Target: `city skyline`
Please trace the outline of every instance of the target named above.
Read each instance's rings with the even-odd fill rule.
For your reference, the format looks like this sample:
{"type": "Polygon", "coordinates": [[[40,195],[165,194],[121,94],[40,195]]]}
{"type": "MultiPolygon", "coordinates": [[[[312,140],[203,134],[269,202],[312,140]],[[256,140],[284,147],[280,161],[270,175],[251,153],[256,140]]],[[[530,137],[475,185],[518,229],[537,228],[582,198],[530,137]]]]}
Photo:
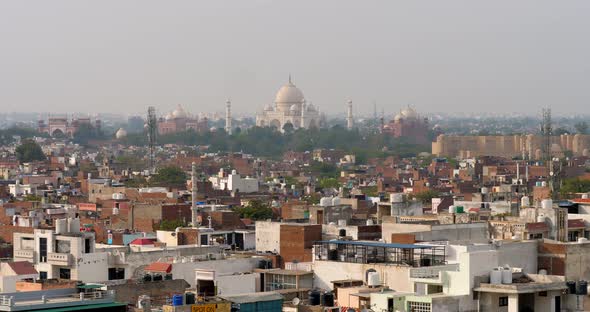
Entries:
{"type": "Polygon", "coordinates": [[[231,98],[235,115],[252,113],[272,103],[275,94],[291,75],[310,101],[327,113],[345,113],[347,100],[352,99],[356,114],[372,115],[373,103],[387,112],[395,112],[409,104],[422,112],[537,112],[541,107],[556,106],[567,115],[581,111],[590,99],[585,87],[588,71],[585,59],[590,47],[581,39],[587,26],[585,14],[590,5],[583,1],[569,1],[566,5],[542,1],[527,1],[508,7],[498,3],[478,4],[466,1],[449,1],[428,5],[410,2],[376,2],[373,6],[355,2],[285,3],[254,1],[243,3],[210,3],[181,1],[172,6],[150,2],[102,2],[93,5],[66,1],[53,1],[49,3],[39,2],[34,6],[18,2],[0,3],[0,36],[5,44],[0,55],[0,104],[4,111],[38,112],[40,107],[59,112],[73,111],[87,113],[116,112],[136,114],[151,105],[164,112],[180,104],[195,112],[222,111],[226,99],[231,98]],[[289,11],[287,20],[281,17],[289,11]]]}

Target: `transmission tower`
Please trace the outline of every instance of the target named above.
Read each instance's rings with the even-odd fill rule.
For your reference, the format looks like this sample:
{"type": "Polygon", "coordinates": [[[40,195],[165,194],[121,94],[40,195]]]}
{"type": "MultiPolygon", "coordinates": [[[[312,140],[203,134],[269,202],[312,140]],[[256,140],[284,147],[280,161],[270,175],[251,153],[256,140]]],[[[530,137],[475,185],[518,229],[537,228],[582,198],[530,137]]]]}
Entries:
{"type": "Polygon", "coordinates": [[[147,126],[147,133],[149,145],[149,169],[151,173],[155,173],[155,150],[157,131],[157,122],[155,108],[152,106],[148,107],[147,126]]]}
{"type": "Polygon", "coordinates": [[[548,182],[553,198],[556,198],[557,194],[557,189],[559,186],[558,177],[560,173],[555,171],[553,164],[553,159],[551,150],[552,126],[551,109],[547,108],[542,110],[542,114],[541,131],[543,140],[542,143],[542,157],[546,164],[549,173],[548,182]]]}

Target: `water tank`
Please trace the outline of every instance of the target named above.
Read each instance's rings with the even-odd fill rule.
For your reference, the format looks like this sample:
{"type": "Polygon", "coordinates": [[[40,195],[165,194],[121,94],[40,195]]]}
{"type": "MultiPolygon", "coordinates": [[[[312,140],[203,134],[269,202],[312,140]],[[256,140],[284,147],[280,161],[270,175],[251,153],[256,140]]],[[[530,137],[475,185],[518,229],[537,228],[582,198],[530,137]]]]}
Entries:
{"type": "Polygon", "coordinates": [[[545,199],[541,201],[541,205],[542,209],[552,209],[553,203],[551,199],[545,199]]]}
{"type": "Polygon", "coordinates": [[[530,205],[530,198],[527,196],[523,196],[521,199],[521,207],[529,207],[530,205]]]}
{"type": "Polygon", "coordinates": [[[512,272],[511,268],[507,267],[504,267],[502,271],[502,283],[505,284],[512,284],[512,272]]]}
{"type": "Polygon", "coordinates": [[[312,289],[309,293],[309,304],[313,306],[316,306],[321,304],[321,295],[320,291],[316,290],[317,289],[312,289]]]}
{"type": "Polygon", "coordinates": [[[332,199],[329,197],[322,197],[320,200],[320,206],[325,207],[330,206],[332,202],[332,199]]]}
{"type": "Polygon", "coordinates": [[[587,193],[583,194],[581,196],[582,199],[588,199],[589,198],[589,194],[587,193]]]}
{"type": "Polygon", "coordinates": [[[114,207],[112,211],[112,214],[115,215],[119,215],[119,209],[120,208],[114,207]]]}
{"type": "Polygon", "coordinates": [[[186,305],[191,305],[196,303],[196,297],[195,293],[190,292],[186,292],[188,293],[185,293],[185,301],[186,305]]]}
{"type": "Polygon", "coordinates": [[[547,275],[548,273],[549,272],[545,269],[540,269],[538,272],[539,275],[547,275]]]}
{"type": "Polygon", "coordinates": [[[173,279],[173,275],[169,273],[167,274],[166,275],[165,273],[164,280],[171,280],[173,279]]]}
{"type": "Polygon", "coordinates": [[[325,292],[323,296],[323,305],[326,307],[333,307],[335,306],[334,293],[330,292],[325,292]]]}
{"type": "Polygon", "coordinates": [[[374,224],[374,223],[372,219],[367,219],[366,221],[366,225],[369,226],[375,225],[374,224]]]}
{"type": "Polygon", "coordinates": [[[331,202],[332,206],[335,206],[340,205],[341,201],[339,197],[334,197],[331,202]]]}
{"type": "Polygon", "coordinates": [[[152,280],[152,276],[149,274],[145,274],[143,277],[143,281],[146,282],[151,282],[152,280]]]}
{"type": "Polygon", "coordinates": [[[175,306],[182,306],[183,304],[183,295],[178,294],[174,294],[172,298],[172,305],[175,306]]]}
{"type": "Polygon", "coordinates": [[[577,242],[580,243],[587,243],[588,241],[588,239],[584,237],[581,237],[577,239],[577,242]]]}
{"type": "Polygon", "coordinates": [[[67,219],[57,219],[56,222],[56,228],[55,230],[56,234],[63,234],[68,232],[68,223],[67,219]]]}
{"type": "Polygon", "coordinates": [[[487,194],[489,193],[489,189],[486,187],[482,187],[481,190],[481,194],[487,194]]]}
{"type": "Polygon", "coordinates": [[[452,206],[449,206],[449,213],[453,214],[454,213],[456,212],[456,207],[454,205],[450,205],[452,206]]]}
{"type": "Polygon", "coordinates": [[[371,287],[372,286],[374,287],[379,286],[381,285],[380,276],[381,275],[377,272],[369,272],[368,274],[367,281],[367,285],[371,287]]]}
{"type": "Polygon", "coordinates": [[[547,182],[546,181],[542,181],[541,184],[542,187],[546,187],[547,186],[547,182]]]}
{"type": "Polygon", "coordinates": [[[535,186],[539,187],[543,184],[539,181],[537,181],[535,184],[535,186]]]}
{"type": "Polygon", "coordinates": [[[145,295],[140,295],[138,298],[137,306],[138,308],[143,310],[144,311],[150,311],[151,309],[151,299],[149,296],[145,295]]]}
{"type": "Polygon", "coordinates": [[[339,237],[346,237],[346,229],[339,229],[339,237]]]}
{"type": "Polygon", "coordinates": [[[121,193],[113,193],[112,195],[112,199],[115,200],[121,200],[125,199],[125,194],[121,193]]]}
{"type": "Polygon", "coordinates": [[[80,231],[80,219],[76,218],[71,218],[69,219],[68,220],[68,228],[69,232],[74,233],[79,233],[80,231]]]}
{"type": "Polygon", "coordinates": [[[587,295],[588,293],[588,282],[583,280],[579,280],[581,281],[578,281],[576,294],[579,295],[587,295]]]}
{"type": "Polygon", "coordinates": [[[491,271],[490,276],[490,283],[493,284],[501,284],[502,282],[502,274],[503,268],[495,268],[491,271]]]}
{"type": "Polygon", "coordinates": [[[153,277],[153,281],[162,281],[163,278],[161,274],[154,274],[153,277]]]}
{"type": "Polygon", "coordinates": [[[394,193],[390,194],[390,202],[393,203],[402,203],[403,201],[403,194],[401,193],[394,193]]]}
{"type": "Polygon", "coordinates": [[[569,294],[575,294],[576,292],[576,282],[574,281],[567,281],[566,284],[568,291],[569,294]]]}
{"type": "Polygon", "coordinates": [[[456,206],[456,213],[464,213],[464,207],[462,206],[456,206]]]}

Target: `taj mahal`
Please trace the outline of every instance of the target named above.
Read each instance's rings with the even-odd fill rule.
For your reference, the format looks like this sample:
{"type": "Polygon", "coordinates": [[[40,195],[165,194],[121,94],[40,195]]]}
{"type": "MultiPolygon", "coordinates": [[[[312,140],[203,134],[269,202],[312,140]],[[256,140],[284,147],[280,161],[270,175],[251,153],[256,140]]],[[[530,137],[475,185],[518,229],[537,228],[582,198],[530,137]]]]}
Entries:
{"type": "Polygon", "coordinates": [[[256,114],[256,125],[260,127],[275,127],[282,132],[286,127],[291,127],[295,129],[302,128],[306,129],[316,127],[320,127],[321,117],[319,110],[310,103],[306,103],[303,92],[293,84],[290,76],[288,83],[281,87],[277,93],[275,98],[274,105],[268,103],[264,110],[256,114]]]}

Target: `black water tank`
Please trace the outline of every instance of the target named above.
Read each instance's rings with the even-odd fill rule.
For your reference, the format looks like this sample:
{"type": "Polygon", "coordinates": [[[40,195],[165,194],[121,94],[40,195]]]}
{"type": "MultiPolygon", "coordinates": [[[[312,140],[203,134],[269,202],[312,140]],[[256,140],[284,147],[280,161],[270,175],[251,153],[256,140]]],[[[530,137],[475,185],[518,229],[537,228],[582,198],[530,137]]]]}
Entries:
{"type": "Polygon", "coordinates": [[[339,260],[338,259],[338,252],[335,248],[334,250],[329,250],[328,253],[328,260],[335,261],[339,260]]]}
{"type": "Polygon", "coordinates": [[[334,294],[331,292],[325,292],[323,296],[323,305],[326,307],[334,307],[334,294]]]}
{"type": "Polygon", "coordinates": [[[165,280],[172,280],[173,278],[172,274],[166,274],[164,277],[165,280]]]}
{"type": "Polygon", "coordinates": [[[346,237],[346,229],[340,229],[339,232],[339,237],[346,237]]]}
{"type": "Polygon", "coordinates": [[[143,277],[143,281],[146,282],[151,282],[152,280],[152,276],[149,274],[145,274],[143,277]]]}
{"type": "Polygon", "coordinates": [[[583,280],[580,280],[577,285],[577,290],[576,294],[579,295],[587,295],[588,293],[588,282],[583,280]]]}
{"type": "Polygon", "coordinates": [[[315,306],[320,305],[321,301],[321,295],[320,291],[314,289],[309,292],[309,304],[313,306],[315,306]]]}
{"type": "Polygon", "coordinates": [[[566,284],[568,291],[569,294],[575,294],[576,292],[576,282],[574,281],[567,281],[566,284]]]}
{"type": "Polygon", "coordinates": [[[186,305],[195,304],[196,302],[196,298],[195,293],[190,292],[186,292],[188,293],[185,293],[185,299],[186,305]]]}
{"type": "Polygon", "coordinates": [[[154,276],[153,274],[153,281],[160,281],[164,278],[161,277],[163,276],[159,274],[155,274],[154,276]]]}

